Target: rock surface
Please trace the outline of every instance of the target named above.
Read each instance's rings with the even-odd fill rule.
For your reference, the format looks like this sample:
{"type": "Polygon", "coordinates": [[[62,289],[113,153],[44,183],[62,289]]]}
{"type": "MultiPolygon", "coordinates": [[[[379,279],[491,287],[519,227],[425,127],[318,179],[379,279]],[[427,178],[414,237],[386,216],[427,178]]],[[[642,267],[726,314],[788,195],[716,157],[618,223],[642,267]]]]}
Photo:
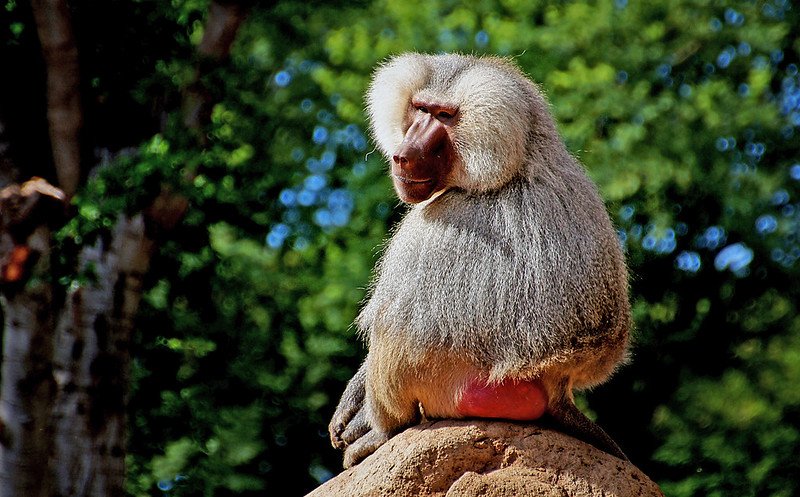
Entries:
{"type": "Polygon", "coordinates": [[[508,497],[512,496],[581,497],[587,496],[620,497],[630,496],[649,497],[663,496],[657,485],[633,465],[559,432],[534,425],[489,421],[463,420],[443,420],[415,426],[396,436],[363,462],[328,481],[310,493],[307,497],[341,497],[376,496],[411,497],[455,496],[508,497]]]}

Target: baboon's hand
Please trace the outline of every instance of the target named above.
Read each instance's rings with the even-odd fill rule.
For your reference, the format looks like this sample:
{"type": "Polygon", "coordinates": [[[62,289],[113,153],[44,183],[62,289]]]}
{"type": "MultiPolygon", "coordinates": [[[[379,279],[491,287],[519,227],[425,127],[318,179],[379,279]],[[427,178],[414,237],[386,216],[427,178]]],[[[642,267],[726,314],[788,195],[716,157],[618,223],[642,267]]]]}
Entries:
{"type": "Polygon", "coordinates": [[[365,434],[370,429],[367,419],[365,401],[366,361],[349,382],[336,409],[329,425],[329,432],[332,445],[339,449],[343,449],[365,434]]]}
{"type": "MultiPolygon", "coordinates": [[[[372,425],[370,420],[374,419],[375,413],[371,411],[371,403],[367,397],[366,386],[366,360],[348,384],[329,425],[329,434],[333,446],[344,451],[344,467],[348,468],[354,466],[370,455],[400,430],[401,426],[389,431],[379,429],[372,425]]],[[[418,422],[419,411],[416,410],[409,415],[409,425],[418,422]]]]}
{"type": "Polygon", "coordinates": [[[343,464],[344,468],[349,468],[357,464],[372,453],[390,438],[389,434],[373,429],[368,422],[368,407],[362,398],[362,403],[354,413],[353,404],[340,403],[329,426],[330,435],[333,446],[344,451],[344,457],[343,464]]]}

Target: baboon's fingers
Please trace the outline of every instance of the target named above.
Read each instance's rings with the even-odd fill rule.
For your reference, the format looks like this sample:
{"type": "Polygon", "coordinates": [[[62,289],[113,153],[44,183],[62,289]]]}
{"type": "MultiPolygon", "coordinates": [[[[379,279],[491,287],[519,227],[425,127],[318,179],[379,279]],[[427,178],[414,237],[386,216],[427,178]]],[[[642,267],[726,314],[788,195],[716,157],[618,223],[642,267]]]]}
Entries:
{"type": "Polygon", "coordinates": [[[347,425],[341,434],[341,439],[345,445],[350,445],[370,431],[371,427],[367,421],[366,410],[367,409],[363,408],[356,413],[356,414],[347,425]]]}
{"type": "Polygon", "coordinates": [[[353,444],[348,446],[345,450],[343,464],[345,469],[349,468],[357,464],[377,450],[382,445],[391,438],[389,434],[373,430],[370,431],[356,440],[353,444]]]}

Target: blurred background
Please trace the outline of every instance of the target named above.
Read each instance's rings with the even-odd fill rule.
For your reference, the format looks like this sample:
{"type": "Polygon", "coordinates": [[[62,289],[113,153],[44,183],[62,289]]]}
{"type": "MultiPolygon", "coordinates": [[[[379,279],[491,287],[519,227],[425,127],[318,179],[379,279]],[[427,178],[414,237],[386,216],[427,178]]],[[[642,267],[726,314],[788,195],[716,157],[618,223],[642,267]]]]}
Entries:
{"type": "MultiPolygon", "coordinates": [[[[514,59],[546,92],[569,150],[582,160],[606,201],[629,263],[636,335],[630,361],[609,383],[579,397],[579,404],[615,438],[630,458],[671,496],[790,496],[800,494],[800,284],[800,9],[787,0],[562,1],[488,0],[466,4],[449,0],[250,3],[228,60],[201,73],[203,88],[217,96],[199,147],[181,121],[182,94],[198,80],[196,54],[209,4],[206,0],[69,2],[79,52],[87,154],[106,166],[75,200],[79,214],[60,235],[76,241],[97,231],[109,215],[131,209],[156,186],[171,183],[190,199],[190,210],[152,263],[134,337],[129,423],[127,492],[131,495],[301,495],[340,471],[341,458],[328,442],[327,423],[345,384],[365,354],[351,327],[386,235],[403,213],[365,127],[363,94],[374,66],[390,55],[409,50],[497,54],[514,59]]],[[[18,0],[0,0],[0,123],[0,142],[47,140],[44,69],[30,5],[18,0]]],[[[47,150],[31,147],[23,151],[39,176],[53,176],[47,150]]]]}

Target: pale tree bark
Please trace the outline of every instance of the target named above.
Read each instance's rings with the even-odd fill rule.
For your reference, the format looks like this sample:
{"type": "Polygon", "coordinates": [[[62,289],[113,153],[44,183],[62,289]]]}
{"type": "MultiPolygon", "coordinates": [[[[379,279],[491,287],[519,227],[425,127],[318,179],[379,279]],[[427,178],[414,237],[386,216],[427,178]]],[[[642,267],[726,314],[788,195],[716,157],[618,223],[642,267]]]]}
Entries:
{"type": "Polygon", "coordinates": [[[54,386],[51,357],[53,350],[54,307],[52,287],[48,281],[41,279],[25,282],[29,273],[40,275],[48,274],[51,247],[50,230],[46,221],[58,216],[64,197],[60,191],[37,179],[20,186],[12,185],[0,191],[0,283],[2,287],[1,301],[4,309],[4,336],[2,366],[2,383],[0,387],[0,495],[45,496],[50,494],[46,464],[52,438],[49,421],[51,414],[54,386]]]}
{"type": "Polygon", "coordinates": [[[144,217],[140,214],[132,218],[120,217],[108,247],[99,239],[94,246],[84,248],[81,254],[82,268],[95,283],[71,290],[58,324],[54,368],[58,391],[54,409],[54,450],[52,464],[58,495],[77,496],[81,495],[104,496],[123,495],[125,442],[125,407],[130,365],[129,342],[142,290],[142,279],[147,270],[156,244],[146,234],[144,217]]]}
{"type": "MultiPolygon", "coordinates": [[[[79,136],[83,119],[80,105],[78,55],[65,0],[36,0],[32,2],[48,76],[48,116],[52,151],[61,191],[38,179],[20,186],[12,185],[0,192],[0,287],[4,320],[4,348],[0,394],[0,496],[115,496],[124,494],[127,395],[130,376],[130,341],[143,288],[142,283],[159,240],[183,218],[189,201],[165,188],[145,211],[131,216],[121,215],[111,235],[81,249],[76,264],[80,282],[61,292],[50,277],[51,226],[78,187],[81,177],[79,136]]],[[[189,129],[198,129],[207,123],[213,98],[198,81],[206,68],[227,58],[245,12],[239,5],[211,3],[203,43],[197,48],[201,59],[197,84],[185,92],[184,121],[189,129]]]]}
{"type": "MultiPolygon", "coordinates": [[[[0,420],[2,431],[3,454],[0,460],[0,495],[15,495],[48,496],[46,465],[42,462],[47,460],[50,447],[51,435],[49,428],[52,394],[54,387],[49,354],[53,349],[53,326],[50,310],[52,303],[52,294],[48,284],[40,284],[13,296],[3,298],[5,317],[5,331],[3,340],[2,391],[0,398],[0,420]]],[[[39,244],[50,238],[46,230],[38,230],[33,236],[32,244],[39,244]]],[[[48,249],[41,246],[44,257],[48,256],[48,249]]]]}

